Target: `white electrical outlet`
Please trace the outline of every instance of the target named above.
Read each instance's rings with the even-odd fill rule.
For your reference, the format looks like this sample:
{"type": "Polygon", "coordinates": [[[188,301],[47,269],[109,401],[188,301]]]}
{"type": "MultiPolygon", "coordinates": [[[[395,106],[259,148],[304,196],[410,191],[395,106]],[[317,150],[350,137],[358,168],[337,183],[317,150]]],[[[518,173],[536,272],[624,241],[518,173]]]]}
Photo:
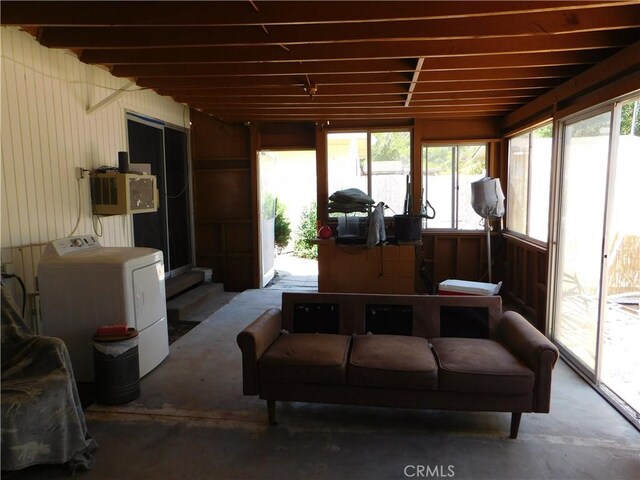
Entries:
{"type": "Polygon", "coordinates": [[[75,177],[78,181],[79,180],[84,178],[84,171],[82,167],[75,167],[75,177]]]}

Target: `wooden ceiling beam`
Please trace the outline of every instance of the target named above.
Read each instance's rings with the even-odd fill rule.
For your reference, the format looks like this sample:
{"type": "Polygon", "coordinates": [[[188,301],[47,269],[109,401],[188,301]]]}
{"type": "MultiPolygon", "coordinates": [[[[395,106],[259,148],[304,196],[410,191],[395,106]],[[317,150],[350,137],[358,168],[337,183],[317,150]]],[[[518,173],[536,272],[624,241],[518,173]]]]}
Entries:
{"type": "MultiPolygon", "coordinates": [[[[615,81],[626,75],[632,76],[634,72],[640,77],[640,41],[638,41],[604,61],[589,69],[572,79],[560,85],[556,88],[538,97],[533,101],[506,116],[503,123],[504,129],[508,131],[519,127],[543,112],[558,106],[615,81]]],[[[640,89],[640,82],[636,86],[640,89]]]]}
{"type": "Polygon", "coordinates": [[[565,66],[531,67],[498,68],[492,69],[456,70],[437,70],[435,71],[423,69],[419,78],[419,82],[460,81],[498,80],[519,79],[554,78],[567,78],[572,77],[588,68],[590,65],[569,65],[565,66]]]}
{"type": "Polygon", "coordinates": [[[616,49],[599,48],[590,50],[586,49],[580,50],[512,53],[488,54],[460,57],[456,56],[448,57],[433,57],[428,59],[423,66],[423,70],[466,70],[512,68],[517,67],[539,67],[592,64],[596,63],[615,53],[616,49]]]}
{"type": "MultiPolygon", "coordinates": [[[[404,105],[404,99],[400,97],[388,99],[382,96],[378,98],[356,97],[352,98],[346,97],[329,97],[325,98],[288,100],[263,98],[249,101],[242,101],[245,99],[216,99],[193,97],[175,97],[174,100],[180,103],[196,104],[201,108],[209,108],[227,106],[233,106],[246,109],[253,107],[276,106],[280,107],[289,106],[303,106],[312,107],[320,105],[325,106],[346,106],[350,105],[371,106],[379,105],[400,106],[404,105]]],[[[491,104],[512,105],[512,109],[529,102],[533,97],[513,97],[504,96],[495,98],[486,98],[482,97],[467,99],[419,99],[415,97],[412,102],[413,106],[432,104],[440,106],[468,105],[487,105],[491,104]]]]}
{"type": "MultiPolygon", "coordinates": [[[[244,87],[279,86],[305,86],[307,82],[307,75],[292,75],[288,76],[257,76],[235,77],[185,77],[176,79],[172,78],[139,78],[136,83],[141,87],[162,88],[189,88],[244,87]]],[[[408,74],[398,72],[392,73],[338,74],[327,73],[323,74],[312,74],[308,76],[309,80],[321,87],[325,85],[345,85],[378,84],[389,83],[408,84],[412,81],[408,74]]]]}
{"type": "MultiPolygon", "coordinates": [[[[317,95],[312,99],[307,95],[290,95],[286,96],[280,95],[241,96],[215,95],[199,95],[197,91],[186,93],[176,92],[172,95],[177,102],[185,103],[208,100],[216,103],[235,104],[277,104],[281,105],[305,103],[313,104],[326,103],[384,103],[404,101],[406,93],[388,94],[379,93],[354,95],[351,99],[348,94],[338,95],[317,95]]],[[[491,96],[487,97],[484,91],[414,93],[413,102],[470,101],[484,99],[488,101],[508,100],[521,101],[530,100],[550,90],[548,87],[513,91],[509,90],[494,90],[491,96]]],[[[165,91],[161,91],[165,95],[170,95],[165,91]]]]}
{"type": "Polygon", "coordinates": [[[79,57],[83,62],[93,64],[178,64],[201,63],[278,62],[332,60],[382,58],[406,58],[451,56],[455,57],[493,54],[526,53],[623,47],[635,41],[640,34],[640,28],[619,31],[606,31],[534,37],[515,37],[508,40],[491,38],[437,41],[364,42],[351,44],[348,48],[338,44],[316,45],[300,45],[292,46],[286,50],[275,46],[270,46],[247,48],[209,47],[189,48],[84,50],[79,57]]]}
{"type": "Polygon", "coordinates": [[[421,82],[417,84],[413,95],[420,93],[443,92],[479,92],[483,91],[490,92],[507,91],[524,90],[546,88],[553,88],[562,82],[564,79],[552,78],[542,78],[538,79],[517,79],[495,80],[484,80],[464,82],[458,81],[426,82],[421,82]]]}
{"type": "MultiPolygon", "coordinates": [[[[542,79],[506,80],[492,80],[472,82],[467,83],[454,81],[449,82],[417,83],[413,94],[440,92],[476,92],[487,91],[492,92],[552,88],[558,85],[563,80],[543,78],[542,79]]],[[[301,86],[278,86],[274,85],[259,87],[236,87],[202,88],[198,89],[188,88],[175,88],[157,89],[158,94],[185,97],[192,95],[221,98],[228,97],[258,97],[262,96],[299,97],[309,96],[301,86]]],[[[354,96],[380,94],[406,94],[408,90],[407,85],[397,84],[363,84],[359,85],[320,85],[314,98],[325,96],[354,96]]]]}
{"type": "Polygon", "coordinates": [[[414,93],[413,97],[415,102],[426,101],[433,102],[455,100],[467,101],[468,100],[475,100],[484,98],[501,99],[529,99],[534,98],[548,91],[548,88],[536,88],[538,89],[515,90],[494,90],[491,97],[487,97],[485,93],[472,91],[468,92],[436,92],[414,93]]]}
{"type": "Polygon", "coordinates": [[[328,8],[325,2],[301,2],[277,1],[259,2],[256,11],[249,2],[227,1],[206,2],[196,1],[178,1],[154,2],[152,9],[146,1],[88,1],[80,3],[72,1],[35,1],[31,2],[2,0],[2,21],[3,25],[28,26],[210,26],[240,25],[267,26],[289,24],[315,24],[351,22],[383,22],[411,19],[427,19],[481,17],[496,15],[508,15],[562,10],[566,11],[633,4],[634,0],[593,2],[587,1],[455,1],[402,1],[341,2],[339,8],[328,8]]]}
{"type": "MultiPolygon", "coordinates": [[[[191,104],[221,111],[229,110],[234,111],[293,111],[312,110],[320,112],[327,110],[362,109],[378,110],[383,109],[390,111],[404,106],[404,102],[400,101],[385,103],[337,102],[320,104],[315,102],[288,103],[284,104],[279,103],[263,104],[240,104],[220,102],[213,102],[206,99],[200,100],[195,98],[190,100],[191,104]]],[[[460,100],[444,101],[437,103],[420,102],[412,103],[409,108],[436,109],[444,107],[477,107],[484,106],[492,108],[508,107],[512,111],[515,105],[522,105],[526,102],[522,100],[488,99],[481,99],[474,101],[464,101],[460,100]]]]}
{"type": "Polygon", "coordinates": [[[183,65],[178,69],[171,65],[114,65],[111,69],[112,74],[119,77],[168,77],[172,78],[185,76],[189,77],[196,76],[206,77],[245,76],[300,75],[331,72],[336,73],[373,73],[414,72],[415,62],[410,59],[369,59],[367,60],[337,61],[324,61],[320,62],[306,61],[285,62],[264,64],[260,63],[193,64],[183,65]]]}
{"type": "Polygon", "coordinates": [[[215,105],[219,104],[245,106],[248,105],[307,105],[312,106],[317,105],[364,104],[362,105],[404,103],[404,95],[400,94],[381,94],[361,95],[352,97],[344,96],[317,96],[312,99],[309,95],[284,97],[280,96],[233,97],[224,96],[220,97],[198,96],[196,93],[191,95],[177,95],[173,96],[174,100],[180,103],[186,103],[197,102],[200,104],[208,104],[215,105]]]}
{"type": "Polygon", "coordinates": [[[390,121],[403,120],[410,122],[416,119],[453,119],[457,120],[467,118],[476,118],[501,117],[504,112],[463,112],[453,111],[389,114],[389,115],[360,112],[318,115],[290,115],[286,116],[257,114],[249,116],[242,116],[205,111],[209,115],[222,121],[230,122],[263,121],[295,121],[322,122],[331,121],[332,128],[336,125],[337,121],[353,121],[368,122],[378,120],[390,121]]]}
{"type": "Polygon", "coordinates": [[[70,49],[84,62],[105,67],[120,76],[228,121],[327,120],[409,122],[416,118],[503,118],[506,128],[516,128],[554,106],[562,110],[573,98],[595,90],[610,76],[615,81],[619,76],[638,71],[638,47],[628,49],[640,36],[640,3],[636,0],[613,2],[535,1],[465,1],[341,2],[331,9],[326,2],[277,1],[199,2],[17,2],[3,1],[1,22],[6,25],[14,21],[49,47],[70,49]],[[310,98],[304,87],[310,83],[318,86],[317,94],[310,98]],[[616,52],[627,47],[623,58],[616,52]]]}
{"type": "MultiPolygon", "coordinates": [[[[415,59],[370,59],[366,60],[319,61],[264,63],[182,64],[179,69],[172,65],[114,65],[111,69],[112,74],[119,77],[141,78],[146,77],[165,77],[169,78],[188,77],[260,76],[307,74],[330,72],[337,73],[373,73],[396,72],[413,72],[415,67],[415,59]]],[[[592,50],[545,52],[493,55],[489,54],[470,57],[431,57],[423,66],[423,71],[471,70],[511,68],[544,67],[570,65],[587,65],[594,64],[615,53],[614,49],[592,50]]]]}
{"type": "MultiPolygon", "coordinates": [[[[274,97],[310,97],[302,87],[288,86],[272,86],[258,88],[246,87],[212,88],[195,90],[188,88],[157,89],[156,91],[162,95],[177,96],[187,96],[194,94],[201,96],[229,98],[230,97],[261,97],[265,96],[274,97]]],[[[404,95],[407,91],[407,87],[399,84],[365,84],[363,85],[330,85],[320,86],[315,97],[328,96],[354,96],[383,95],[404,95]]]]}
{"type": "Polygon", "coordinates": [[[265,116],[257,115],[248,118],[228,116],[222,117],[209,112],[203,112],[221,121],[233,123],[251,121],[280,122],[278,121],[291,122],[314,122],[323,123],[331,120],[331,128],[335,128],[341,121],[343,128],[351,127],[355,124],[350,122],[357,122],[358,126],[375,122],[388,128],[391,122],[401,122],[407,125],[412,125],[415,119],[453,119],[457,120],[464,119],[479,119],[488,120],[492,118],[500,118],[503,113],[471,112],[446,112],[415,114],[411,115],[404,114],[385,115],[369,115],[360,113],[354,114],[345,114],[321,116],[292,116],[284,118],[280,116],[266,115],[265,116]]]}
{"type": "Polygon", "coordinates": [[[519,36],[535,36],[632,28],[640,24],[640,4],[614,8],[594,8],[570,12],[558,11],[512,15],[507,19],[502,15],[484,18],[480,23],[476,17],[464,18],[386,22],[377,24],[373,29],[370,23],[346,23],[334,24],[329,28],[323,24],[270,26],[267,35],[263,30],[253,26],[217,27],[125,27],[98,28],[94,27],[45,27],[39,32],[38,39],[44,45],[51,48],[109,49],[224,46],[248,46],[352,43],[371,40],[386,41],[407,41],[493,38],[519,36]]]}
{"type": "Polygon", "coordinates": [[[436,106],[469,106],[492,105],[496,105],[511,106],[511,109],[518,105],[525,105],[530,97],[520,98],[486,98],[472,99],[436,100],[420,100],[413,96],[411,103],[411,106],[417,107],[433,105],[436,106]]]}
{"type": "Polygon", "coordinates": [[[240,117],[254,115],[266,115],[271,114],[286,117],[294,115],[303,116],[317,116],[345,114],[346,115],[355,113],[377,115],[383,114],[398,115],[445,112],[505,112],[513,110],[512,106],[504,105],[451,106],[413,107],[403,107],[405,106],[379,108],[367,107],[321,108],[309,108],[289,109],[282,111],[279,109],[252,109],[222,108],[215,106],[201,106],[198,104],[194,104],[194,108],[203,108],[210,112],[215,112],[220,115],[231,115],[240,117]]]}
{"type": "MultiPolygon", "coordinates": [[[[346,96],[322,96],[313,98],[308,97],[290,97],[286,98],[280,97],[211,97],[201,96],[195,95],[181,95],[173,97],[178,103],[197,103],[201,105],[232,105],[247,108],[247,106],[297,106],[304,105],[310,107],[320,105],[326,106],[335,105],[367,105],[404,104],[404,97],[400,95],[367,95],[350,97],[346,96]]],[[[414,96],[413,104],[464,104],[468,103],[481,104],[491,104],[495,103],[510,104],[524,104],[536,95],[519,95],[499,94],[490,98],[477,94],[464,93],[460,94],[439,95],[443,98],[437,98],[439,94],[414,96]]]]}

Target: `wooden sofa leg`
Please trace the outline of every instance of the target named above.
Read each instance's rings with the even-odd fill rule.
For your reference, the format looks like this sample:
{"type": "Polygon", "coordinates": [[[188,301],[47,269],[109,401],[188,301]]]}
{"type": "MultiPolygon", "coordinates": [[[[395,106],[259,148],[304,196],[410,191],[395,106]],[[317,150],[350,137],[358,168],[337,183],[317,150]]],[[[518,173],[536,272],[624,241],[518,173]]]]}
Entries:
{"type": "Polygon", "coordinates": [[[516,439],[517,437],[520,423],[522,414],[522,412],[512,412],[511,424],[510,433],[510,438],[512,439],[516,439]]]}
{"type": "Polygon", "coordinates": [[[276,423],[275,416],[276,404],[275,400],[267,400],[268,418],[268,422],[270,426],[274,426],[277,422],[276,423]]]}

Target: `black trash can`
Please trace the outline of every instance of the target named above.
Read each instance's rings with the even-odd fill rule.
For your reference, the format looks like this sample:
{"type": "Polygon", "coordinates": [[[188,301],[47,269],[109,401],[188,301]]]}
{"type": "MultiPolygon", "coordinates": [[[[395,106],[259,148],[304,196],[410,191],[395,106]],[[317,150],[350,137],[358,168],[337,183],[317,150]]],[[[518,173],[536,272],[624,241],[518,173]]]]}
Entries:
{"type": "Polygon", "coordinates": [[[114,405],[127,403],[140,397],[140,383],[138,349],[138,332],[131,327],[127,334],[118,336],[93,336],[93,342],[95,385],[95,392],[97,404],[114,405]]]}

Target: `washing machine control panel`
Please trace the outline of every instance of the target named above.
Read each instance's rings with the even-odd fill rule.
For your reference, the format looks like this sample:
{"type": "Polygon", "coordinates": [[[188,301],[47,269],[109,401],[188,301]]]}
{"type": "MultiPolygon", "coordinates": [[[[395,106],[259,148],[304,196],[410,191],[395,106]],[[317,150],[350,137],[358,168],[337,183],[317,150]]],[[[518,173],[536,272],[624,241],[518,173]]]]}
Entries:
{"type": "Polygon", "coordinates": [[[54,250],[52,251],[47,247],[47,253],[59,256],[63,256],[77,252],[102,247],[94,235],[83,235],[79,236],[70,237],[53,241],[48,245],[54,250]]]}

